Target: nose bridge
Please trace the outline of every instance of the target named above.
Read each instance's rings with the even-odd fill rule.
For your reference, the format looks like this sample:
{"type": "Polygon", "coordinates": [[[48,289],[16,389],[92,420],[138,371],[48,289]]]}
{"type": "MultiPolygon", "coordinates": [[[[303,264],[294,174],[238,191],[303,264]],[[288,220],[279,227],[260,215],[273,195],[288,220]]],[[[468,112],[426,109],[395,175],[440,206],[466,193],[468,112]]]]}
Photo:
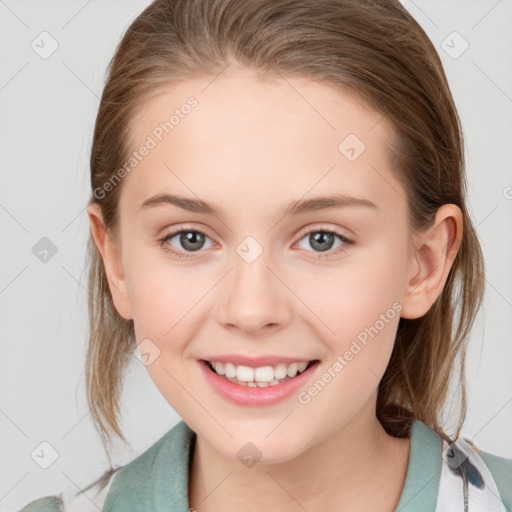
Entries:
{"type": "Polygon", "coordinates": [[[288,311],[285,287],[275,275],[275,264],[272,260],[272,251],[266,249],[254,236],[247,236],[236,247],[231,262],[233,267],[223,291],[219,306],[220,321],[225,324],[235,325],[244,330],[256,330],[270,324],[274,326],[282,324],[286,321],[288,311]]]}

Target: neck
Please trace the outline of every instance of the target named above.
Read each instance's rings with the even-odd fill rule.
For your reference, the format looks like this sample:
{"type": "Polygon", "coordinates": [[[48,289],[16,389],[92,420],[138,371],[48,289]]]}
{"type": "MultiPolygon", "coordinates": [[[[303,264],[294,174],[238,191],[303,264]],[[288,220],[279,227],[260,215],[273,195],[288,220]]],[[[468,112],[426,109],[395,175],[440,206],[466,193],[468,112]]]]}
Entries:
{"type": "Polygon", "coordinates": [[[243,510],[248,511],[261,511],[263,506],[285,512],[302,510],[347,511],[356,512],[365,510],[386,511],[395,510],[405,482],[410,450],[410,439],[399,439],[388,435],[376,417],[374,403],[370,404],[340,430],[328,434],[323,441],[303,452],[293,459],[279,464],[257,464],[251,467],[244,467],[240,462],[224,457],[202,438],[197,435],[189,475],[189,506],[201,512],[222,510],[226,512],[243,510]]]}

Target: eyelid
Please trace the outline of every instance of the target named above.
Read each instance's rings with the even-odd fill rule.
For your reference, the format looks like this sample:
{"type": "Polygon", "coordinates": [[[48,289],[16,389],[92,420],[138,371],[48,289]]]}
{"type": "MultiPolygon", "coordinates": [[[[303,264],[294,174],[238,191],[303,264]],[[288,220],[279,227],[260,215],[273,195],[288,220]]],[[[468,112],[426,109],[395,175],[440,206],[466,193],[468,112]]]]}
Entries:
{"type": "MultiPolygon", "coordinates": [[[[173,238],[182,232],[191,231],[200,233],[204,236],[211,240],[213,245],[217,245],[216,243],[210,235],[207,229],[188,226],[186,225],[181,225],[171,229],[158,238],[158,243],[161,248],[165,251],[170,253],[173,257],[179,260],[187,260],[194,257],[194,252],[190,252],[178,250],[172,247],[167,247],[166,240],[173,238]]],[[[201,250],[199,253],[206,252],[201,250]]]]}
{"type": "Polygon", "coordinates": [[[168,238],[166,237],[174,236],[182,231],[196,231],[201,233],[209,237],[213,241],[214,238],[211,233],[209,229],[201,225],[199,227],[196,225],[192,225],[188,223],[180,224],[175,227],[167,228],[163,229],[160,238],[163,237],[168,238]]]}
{"type": "MultiPolygon", "coordinates": [[[[355,235],[352,231],[346,228],[334,227],[330,227],[324,223],[320,223],[318,224],[309,226],[301,229],[296,236],[300,239],[306,235],[316,231],[322,231],[331,232],[343,238],[348,242],[354,242],[352,236],[355,235]],[[341,231],[349,231],[353,235],[347,235],[341,231]]],[[[180,232],[188,230],[193,231],[197,231],[207,236],[217,245],[209,229],[203,226],[198,227],[187,223],[168,229],[166,229],[160,238],[167,238],[172,235],[174,236],[180,232]]]]}
{"type": "Polygon", "coordinates": [[[316,225],[310,226],[302,229],[297,236],[301,238],[306,235],[312,232],[320,231],[331,232],[337,235],[342,237],[347,240],[353,241],[352,235],[346,235],[343,231],[351,231],[345,228],[337,227],[331,227],[323,223],[321,223],[316,225]]]}
{"type": "MultiPolygon", "coordinates": [[[[303,238],[309,234],[317,232],[323,232],[328,233],[341,240],[342,244],[336,249],[318,253],[314,251],[305,251],[315,254],[312,258],[318,261],[326,260],[327,261],[337,258],[346,251],[351,246],[355,244],[354,239],[347,237],[339,227],[331,228],[323,224],[319,225],[306,227],[301,230],[296,243],[300,243],[303,238]]],[[[160,237],[158,241],[163,250],[170,253],[174,259],[185,261],[196,257],[194,252],[190,252],[178,250],[172,247],[168,247],[166,243],[168,239],[173,238],[182,232],[191,231],[198,232],[212,241],[213,246],[218,245],[209,234],[209,230],[202,227],[198,228],[187,225],[182,225],[176,227],[160,237]]],[[[199,250],[198,255],[202,253],[207,251],[199,250]]]]}
{"type": "Polygon", "coordinates": [[[358,236],[356,232],[343,225],[341,225],[329,222],[321,222],[315,223],[313,222],[310,227],[304,228],[303,234],[305,234],[312,230],[319,230],[332,231],[338,233],[342,235],[348,239],[355,241],[358,236]]]}

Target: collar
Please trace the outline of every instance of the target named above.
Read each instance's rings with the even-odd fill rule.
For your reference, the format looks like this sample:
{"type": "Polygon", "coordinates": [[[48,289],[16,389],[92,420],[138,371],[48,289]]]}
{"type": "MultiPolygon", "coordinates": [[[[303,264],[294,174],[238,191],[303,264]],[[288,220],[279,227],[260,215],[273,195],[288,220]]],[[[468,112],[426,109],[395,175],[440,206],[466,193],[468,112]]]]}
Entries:
{"type": "Polygon", "coordinates": [[[442,438],[425,424],[419,420],[414,419],[411,428],[411,443],[408,466],[405,483],[395,512],[435,512],[442,465],[441,453],[442,447],[442,438]]]}
{"type": "MultiPolygon", "coordinates": [[[[188,480],[191,454],[196,435],[182,419],[175,426],[145,452],[128,464],[120,468],[115,476],[104,504],[104,512],[118,512],[151,510],[155,512],[188,512],[188,480]]],[[[414,419],[411,428],[411,446],[405,484],[395,512],[435,512],[441,470],[441,456],[442,438],[421,421],[414,419]]]]}

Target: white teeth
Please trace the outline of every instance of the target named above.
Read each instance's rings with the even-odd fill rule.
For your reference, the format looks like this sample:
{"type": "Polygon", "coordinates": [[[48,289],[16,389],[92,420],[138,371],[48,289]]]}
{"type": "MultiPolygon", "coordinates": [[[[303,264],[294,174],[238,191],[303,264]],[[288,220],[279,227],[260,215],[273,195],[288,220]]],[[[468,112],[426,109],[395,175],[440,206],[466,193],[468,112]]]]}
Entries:
{"type": "Polygon", "coordinates": [[[287,375],[287,366],[283,363],[279,363],[275,368],[275,378],[278,379],[284,379],[287,375]]]}
{"type": "Polygon", "coordinates": [[[225,375],[228,378],[232,378],[236,377],[237,374],[236,367],[234,364],[230,363],[225,363],[224,367],[225,375]]]}
{"type": "Polygon", "coordinates": [[[255,372],[253,368],[246,366],[240,365],[236,367],[236,376],[239,381],[249,382],[253,382],[254,380],[254,376],[255,372]]]}
{"type": "Polygon", "coordinates": [[[271,382],[274,378],[274,370],[272,366],[266,366],[262,367],[259,367],[255,369],[255,375],[254,380],[255,380],[262,383],[266,383],[271,382]]]}
{"type": "Polygon", "coordinates": [[[219,362],[215,362],[217,363],[213,363],[214,368],[217,374],[221,376],[225,374],[224,366],[223,363],[219,362]]]}
{"type": "Polygon", "coordinates": [[[219,376],[223,376],[228,380],[235,383],[252,387],[264,387],[277,385],[281,382],[294,377],[305,370],[310,362],[292,363],[290,364],[280,363],[274,366],[269,365],[256,368],[243,365],[236,365],[232,363],[210,362],[212,368],[219,376]]]}
{"type": "Polygon", "coordinates": [[[297,363],[293,363],[288,367],[287,371],[287,375],[290,377],[294,377],[297,373],[297,369],[298,367],[297,363]]]}

